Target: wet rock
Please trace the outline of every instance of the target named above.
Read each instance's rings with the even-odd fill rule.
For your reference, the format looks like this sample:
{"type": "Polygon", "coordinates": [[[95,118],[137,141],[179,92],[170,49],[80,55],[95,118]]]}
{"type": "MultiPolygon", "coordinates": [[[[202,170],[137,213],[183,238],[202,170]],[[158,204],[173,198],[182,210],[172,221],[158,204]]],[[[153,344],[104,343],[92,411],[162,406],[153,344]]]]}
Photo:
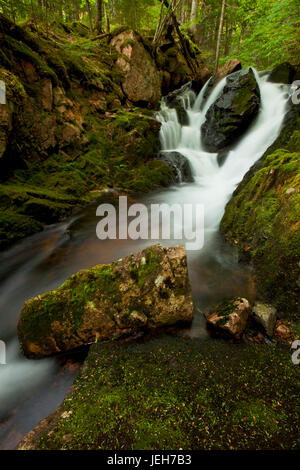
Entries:
{"type": "Polygon", "coordinates": [[[252,310],[252,315],[256,322],[263,326],[264,329],[269,337],[272,337],[273,335],[277,317],[277,310],[271,305],[260,302],[256,302],[252,310]]]}
{"type": "Polygon", "coordinates": [[[247,299],[243,298],[237,298],[227,301],[226,301],[219,305],[213,313],[207,316],[207,320],[208,324],[216,328],[219,328],[233,336],[237,338],[240,338],[246,327],[248,319],[250,315],[251,311],[250,305],[247,299]]]}
{"type": "Polygon", "coordinates": [[[173,325],[179,322],[190,322],[193,317],[193,306],[187,268],[186,254],[183,246],[164,248],[160,245],[155,245],[109,265],[99,265],[89,270],[81,271],[69,279],[58,289],[38,296],[26,302],[23,307],[18,325],[18,332],[21,349],[26,356],[32,358],[39,358],[66,351],[100,340],[116,338],[121,335],[135,333],[141,329],[173,325]]]}
{"type": "Polygon", "coordinates": [[[289,62],[285,62],[281,64],[280,64],[273,69],[270,74],[268,78],[268,81],[275,83],[279,83],[290,84],[292,83],[296,74],[296,70],[289,62]]]}
{"type": "Polygon", "coordinates": [[[172,180],[174,183],[187,182],[194,182],[190,165],[188,159],[180,153],[176,151],[172,151],[170,152],[166,151],[162,151],[159,155],[159,160],[165,161],[171,168],[172,172],[172,180]]]}
{"type": "Polygon", "coordinates": [[[116,63],[119,68],[124,74],[124,79],[122,83],[123,90],[126,96],[132,103],[139,104],[143,104],[154,106],[161,97],[161,89],[162,77],[160,73],[157,69],[156,64],[137,33],[132,30],[128,30],[118,34],[112,39],[111,43],[122,56],[118,58],[116,63]]]}
{"type": "Polygon", "coordinates": [[[235,73],[228,76],[226,80],[226,84],[221,95],[213,105],[208,110],[206,116],[206,120],[201,129],[203,142],[208,151],[215,152],[231,144],[239,137],[243,134],[258,114],[260,102],[260,96],[259,87],[254,75],[253,69],[249,68],[235,73]]]}
{"type": "Polygon", "coordinates": [[[182,126],[189,124],[188,115],[186,110],[190,104],[192,105],[195,99],[195,95],[192,91],[192,82],[189,82],[181,87],[181,88],[170,93],[164,98],[166,105],[170,108],[176,110],[178,118],[178,120],[182,126]]]}
{"type": "Polygon", "coordinates": [[[274,336],[287,343],[290,344],[292,341],[293,336],[291,331],[289,327],[286,325],[281,322],[283,321],[278,320],[276,323],[274,331],[274,336]]]}

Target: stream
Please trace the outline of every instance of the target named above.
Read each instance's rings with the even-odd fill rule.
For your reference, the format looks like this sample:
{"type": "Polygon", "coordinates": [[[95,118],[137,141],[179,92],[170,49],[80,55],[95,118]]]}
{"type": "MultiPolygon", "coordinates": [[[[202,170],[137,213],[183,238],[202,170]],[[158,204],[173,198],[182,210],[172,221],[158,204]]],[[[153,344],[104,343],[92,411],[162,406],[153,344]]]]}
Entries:
{"type": "MultiPolygon", "coordinates": [[[[16,329],[20,311],[25,300],[43,292],[56,288],[72,274],[100,263],[109,263],[154,243],[173,245],[177,241],[125,240],[99,240],[96,235],[96,225],[99,220],[96,216],[96,204],[92,204],[63,223],[47,227],[42,232],[24,240],[9,250],[0,254],[0,337],[7,345],[7,365],[0,365],[0,449],[12,449],[39,421],[47,416],[60,404],[78,371],[81,359],[75,354],[64,357],[35,361],[24,358],[19,351],[16,329]]],[[[197,97],[190,89],[182,99],[189,118],[189,126],[181,126],[178,121],[176,111],[168,108],[164,102],[156,117],[162,124],[160,139],[162,150],[179,152],[189,160],[194,178],[194,183],[183,183],[140,197],[138,201],[146,205],[166,203],[171,204],[203,204],[205,209],[205,242],[202,251],[187,251],[189,272],[195,306],[195,317],[190,329],[183,330],[178,333],[200,338],[204,341],[213,341],[206,329],[202,312],[225,297],[244,296],[254,301],[255,295],[250,268],[238,262],[236,250],[225,243],[218,230],[225,207],[236,187],[250,167],[258,160],[278,136],[285,115],[289,87],[267,82],[266,75],[255,73],[260,87],[262,101],[259,115],[244,135],[229,153],[223,165],[219,166],[216,154],[205,152],[201,143],[201,127],[208,109],[220,94],[225,84],[225,78],[214,88],[208,98],[204,100],[206,85],[197,97]]]]}

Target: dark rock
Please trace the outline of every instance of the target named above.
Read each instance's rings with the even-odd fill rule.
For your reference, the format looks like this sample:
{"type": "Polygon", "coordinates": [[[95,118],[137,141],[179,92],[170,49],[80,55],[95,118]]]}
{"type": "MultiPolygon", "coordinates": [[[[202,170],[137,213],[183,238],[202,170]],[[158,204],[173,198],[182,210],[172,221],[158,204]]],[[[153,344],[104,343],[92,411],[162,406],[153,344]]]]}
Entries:
{"type": "Polygon", "coordinates": [[[168,107],[176,110],[178,118],[180,124],[184,126],[189,124],[187,112],[186,110],[188,97],[191,101],[192,105],[195,98],[192,89],[192,81],[182,86],[181,88],[170,93],[164,98],[164,100],[168,107]]]}
{"type": "Polygon", "coordinates": [[[193,317],[193,306],[184,247],[180,245],[164,249],[161,245],[154,245],[109,265],[99,265],[74,275],[56,290],[38,296],[25,302],[18,325],[18,332],[21,349],[26,356],[32,358],[40,358],[67,351],[101,340],[116,338],[125,334],[132,334],[148,328],[168,326],[181,322],[190,322],[193,317]]]}
{"type": "Polygon", "coordinates": [[[275,83],[279,83],[290,84],[292,83],[296,74],[296,70],[290,63],[286,62],[281,64],[280,64],[274,68],[271,72],[269,76],[268,81],[275,83]]]}
{"type": "Polygon", "coordinates": [[[257,115],[259,110],[260,100],[260,94],[259,87],[254,75],[253,70],[251,68],[236,72],[227,77],[225,86],[221,95],[218,99],[208,110],[206,116],[206,120],[201,129],[203,142],[208,151],[215,152],[233,143],[249,126],[257,115]]]}
{"type": "Polygon", "coordinates": [[[171,167],[172,173],[172,179],[174,183],[185,182],[192,182],[194,181],[188,159],[177,151],[172,151],[170,152],[166,151],[162,151],[159,155],[159,159],[167,163],[171,167]]]}

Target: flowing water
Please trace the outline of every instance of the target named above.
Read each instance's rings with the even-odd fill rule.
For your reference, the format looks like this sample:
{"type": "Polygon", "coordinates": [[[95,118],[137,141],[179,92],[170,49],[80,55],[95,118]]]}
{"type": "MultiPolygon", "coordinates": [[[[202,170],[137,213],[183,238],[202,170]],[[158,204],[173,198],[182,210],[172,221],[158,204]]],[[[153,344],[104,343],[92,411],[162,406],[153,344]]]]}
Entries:
{"type": "MultiPolygon", "coordinates": [[[[0,339],[7,343],[7,365],[0,365],[0,449],[13,448],[22,437],[27,432],[59,405],[76,374],[76,367],[66,360],[50,359],[38,361],[30,361],[21,356],[18,347],[16,328],[20,310],[25,300],[35,295],[58,287],[65,279],[79,270],[101,263],[107,263],[154,243],[150,240],[113,240],[99,241],[96,236],[96,206],[92,205],[66,222],[47,228],[41,233],[27,239],[0,255],[0,339]]],[[[188,266],[196,309],[194,322],[190,329],[181,333],[199,337],[206,341],[210,340],[205,328],[205,323],[201,313],[223,298],[238,295],[253,299],[255,295],[249,269],[238,263],[235,250],[225,244],[218,232],[218,228],[226,204],[236,187],[247,171],[262,155],[278,135],[285,115],[288,96],[288,87],[270,83],[256,74],[260,87],[262,104],[259,115],[243,137],[229,153],[223,165],[219,166],[216,154],[205,152],[201,143],[201,127],[208,109],[217,98],[225,84],[225,79],[215,87],[208,98],[204,100],[207,84],[197,97],[188,89],[182,99],[188,114],[189,125],[183,127],[179,124],[175,110],[169,108],[163,103],[157,118],[162,122],[161,135],[161,146],[164,151],[178,151],[189,160],[194,177],[194,183],[176,185],[163,191],[154,192],[138,200],[146,205],[165,203],[172,204],[176,203],[203,204],[205,209],[205,244],[202,250],[188,252],[188,266]]],[[[174,241],[159,241],[165,245],[175,244],[174,241]]]]}

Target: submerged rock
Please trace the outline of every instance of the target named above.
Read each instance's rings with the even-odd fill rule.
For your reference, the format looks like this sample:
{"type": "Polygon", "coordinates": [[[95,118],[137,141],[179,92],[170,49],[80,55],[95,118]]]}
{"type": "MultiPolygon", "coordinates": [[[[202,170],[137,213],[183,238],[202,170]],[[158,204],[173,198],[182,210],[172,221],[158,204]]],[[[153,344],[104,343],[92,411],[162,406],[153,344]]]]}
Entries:
{"type": "Polygon", "coordinates": [[[280,64],[273,69],[270,74],[268,78],[268,81],[275,83],[279,83],[290,84],[292,83],[296,74],[296,70],[289,62],[285,62],[281,64],[280,64]]]}
{"type": "Polygon", "coordinates": [[[206,115],[206,120],[201,129],[203,142],[208,151],[215,152],[233,143],[249,126],[257,115],[259,110],[260,100],[260,94],[259,87],[252,69],[249,68],[229,75],[226,80],[226,84],[221,95],[209,109],[206,115]]]}
{"type": "Polygon", "coordinates": [[[121,54],[116,63],[119,68],[124,74],[122,85],[123,90],[127,98],[132,102],[136,104],[140,104],[144,103],[154,106],[161,97],[161,91],[162,77],[156,66],[154,60],[144,45],[139,35],[134,30],[127,30],[118,34],[112,39],[111,44],[121,54]]]}
{"type": "Polygon", "coordinates": [[[98,265],[91,269],[81,271],[66,281],[60,288],[36,297],[25,302],[18,325],[18,332],[21,349],[26,356],[32,358],[39,358],[66,351],[100,340],[115,338],[123,334],[131,334],[143,328],[161,327],[175,324],[179,322],[190,322],[193,317],[193,306],[187,268],[186,254],[183,246],[164,248],[160,245],[156,245],[109,265],[98,265]]]}
{"type": "Polygon", "coordinates": [[[252,310],[253,318],[261,325],[262,325],[268,336],[272,338],[277,318],[277,310],[271,305],[260,302],[256,302],[252,310]]]}
{"type": "Polygon", "coordinates": [[[237,338],[240,338],[246,327],[249,316],[251,312],[250,305],[247,299],[243,298],[237,298],[232,300],[226,301],[219,305],[213,313],[207,316],[207,322],[214,327],[220,328],[231,335],[237,338]]]}
{"type": "Polygon", "coordinates": [[[172,173],[172,181],[176,183],[187,182],[194,182],[190,165],[188,159],[180,153],[176,151],[172,151],[170,152],[166,151],[162,151],[159,155],[159,160],[166,162],[171,169],[172,173]]]}

